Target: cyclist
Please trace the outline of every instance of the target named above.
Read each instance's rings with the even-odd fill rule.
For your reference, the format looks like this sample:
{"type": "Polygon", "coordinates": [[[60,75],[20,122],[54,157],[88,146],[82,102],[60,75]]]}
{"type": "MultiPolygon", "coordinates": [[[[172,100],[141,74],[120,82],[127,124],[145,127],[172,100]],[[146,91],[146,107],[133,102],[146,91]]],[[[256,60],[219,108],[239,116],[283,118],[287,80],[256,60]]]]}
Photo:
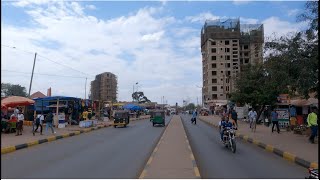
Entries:
{"type": "Polygon", "coordinates": [[[221,121],[221,129],[220,134],[221,132],[220,136],[221,134],[221,141],[223,141],[223,135],[226,129],[227,131],[228,127],[229,129],[233,127],[233,124],[230,122],[228,117],[224,119],[226,120],[225,121],[221,121]]]}

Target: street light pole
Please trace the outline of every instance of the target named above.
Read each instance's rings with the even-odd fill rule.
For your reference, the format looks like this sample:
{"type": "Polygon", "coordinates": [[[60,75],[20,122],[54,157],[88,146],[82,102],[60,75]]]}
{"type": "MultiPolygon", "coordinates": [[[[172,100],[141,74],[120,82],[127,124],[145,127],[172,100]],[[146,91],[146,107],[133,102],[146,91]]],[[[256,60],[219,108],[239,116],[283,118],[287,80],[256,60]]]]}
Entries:
{"type": "Polygon", "coordinates": [[[30,83],[28,97],[30,97],[32,83],[34,71],[36,59],[37,53],[35,53],[33,66],[31,78],[30,83]]]}

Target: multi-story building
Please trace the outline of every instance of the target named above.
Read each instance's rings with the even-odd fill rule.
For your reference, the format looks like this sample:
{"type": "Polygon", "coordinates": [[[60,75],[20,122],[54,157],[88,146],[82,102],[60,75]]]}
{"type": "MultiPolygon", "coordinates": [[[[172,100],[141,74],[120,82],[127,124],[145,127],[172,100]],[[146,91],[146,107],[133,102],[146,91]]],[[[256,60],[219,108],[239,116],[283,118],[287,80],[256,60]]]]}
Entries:
{"type": "Polygon", "coordinates": [[[96,75],[95,80],[91,82],[91,99],[94,100],[109,101],[116,102],[117,100],[117,76],[112,73],[108,72],[107,72],[100,74],[96,75]]]}
{"type": "Polygon", "coordinates": [[[220,101],[227,102],[230,93],[235,89],[235,85],[234,81],[241,70],[242,65],[262,63],[263,59],[263,51],[264,33],[262,24],[240,24],[240,19],[229,19],[224,21],[218,20],[206,21],[201,31],[201,47],[203,71],[203,81],[202,98],[205,105],[210,103],[220,101]]]}

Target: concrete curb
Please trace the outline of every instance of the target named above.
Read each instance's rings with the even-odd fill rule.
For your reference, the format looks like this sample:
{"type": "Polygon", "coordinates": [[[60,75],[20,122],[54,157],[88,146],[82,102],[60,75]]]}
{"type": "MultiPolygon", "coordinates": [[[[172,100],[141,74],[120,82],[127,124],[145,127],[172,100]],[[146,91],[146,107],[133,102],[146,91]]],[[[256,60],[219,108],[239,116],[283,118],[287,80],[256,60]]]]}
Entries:
{"type": "Polygon", "coordinates": [[[51,136],[44,139],[37,140],[26,143],[21,144],[13,146],[9,146],[7,147],[1,148],[1,154],[4,154],[14,152],[14,151],[30,147],[36,145],[42,144],[44,143],[53,141],[58,140],[64,138],[73,136],[88,132],[95,130],[97,130],[105,127],[109,127],[111,125],[104,125],[100,126],[98,125],[97,127],[93,127],[89,129],[82,130],[73,132],[72,133],[68,133],[56,136],[51,136]]]}
{"type": "MultiPolygon", "coordinates": [[[[256,145],[261,148],[266,150],[267,151],[275,154],[291,162],[293,162],[305,168],[314,168],[318,169],[318,163],[314,162],[310,162],[303,159],[304,158],[297,157],[297,156],[293,154],[276,148],[271,145],[268,145],[254,139],[250,138],[246,135],[243,135],[238,133],[236,137],[237,137],[246,142],[248,142],[256,145]]],[[[198,119],[200,120],[211,126],[218,128],[218,125],[213,123],[208,122],[200,118],[198,119]]]]}
{"type": "Polygon", "coordinates": [[[196,177],[200,179],[201,177],[200,172],[195,159],[194,154],[190,145],[187,135],[186,129],[182,119],[180,115],[181,122],[183,126],[185,135],[185,138],[188,145],[188,148],[190,152],[190,157],[192,161],[194,172],[196,177]]]}
{"type": "Polygon", "coordinates": [[[166,124],[165,129],[161,135],[158,142],[155,147],[148,160],[138,179],[144,179],[145,175],[146,177],[147,171],[152,161],[158,150],[159,146],[163,141],[163,137],[166,132],[168,126],[172,119],[169,121],[170,122],[166,124]]]}

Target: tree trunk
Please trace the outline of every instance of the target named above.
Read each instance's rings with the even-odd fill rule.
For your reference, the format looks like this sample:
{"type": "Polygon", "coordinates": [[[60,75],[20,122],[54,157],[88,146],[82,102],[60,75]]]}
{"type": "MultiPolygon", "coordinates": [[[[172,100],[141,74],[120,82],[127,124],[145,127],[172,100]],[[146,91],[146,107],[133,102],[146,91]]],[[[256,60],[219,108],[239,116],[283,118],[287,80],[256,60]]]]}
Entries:
{"type": "Polygon", "coordinates": [[[257,120],[257,123],[265,107],[265,105],[262,105],[261,109],[258,111],[256,122],[257,120]]]}

